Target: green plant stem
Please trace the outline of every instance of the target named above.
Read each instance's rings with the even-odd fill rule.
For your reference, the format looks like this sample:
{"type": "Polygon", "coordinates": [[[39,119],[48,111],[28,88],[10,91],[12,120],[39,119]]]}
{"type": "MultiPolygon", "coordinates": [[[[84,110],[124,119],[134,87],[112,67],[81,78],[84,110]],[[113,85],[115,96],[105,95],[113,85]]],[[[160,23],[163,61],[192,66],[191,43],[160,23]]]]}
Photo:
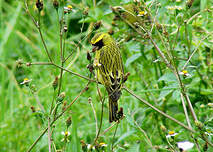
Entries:
{"type": "Polygon", "coordinates": [[[37,62],[33,63],[29,63],[29,64],[34,65],[52,65],[58,68],[62,69],[67,72],[77,76],[84,79],[89,81],[92,82],[96,82],[96,80],[93,80],[85,76],[79,74],[71,71],[54,63],[48,62],[37,62]]]}
{"type": "MultiPolygon", "coordinates": [[[[56,121],[70,108],[81,95],[87,90],[90,83],[89,81],[84,89],[81,89],[83,90],[79,93],[78,97],[77,95],[75,99],[73,99],[73,101],[58,115],[55,119],[54,118],[50,124],[50,128],[55,122],[56,121]]],[[[43,131],[39,136],[29,148],[27,151],[28,152],[30,152],[38,142],[44,134],[48,131],[48,126],[47,128],[43,130],[43,131]]]]}
{"type": "Polygon", "coordinates": [[[211,35],[213,34],[213,32],[208,33],[203,39],[202,38],[198,45],[189,57],[188,59],[182,68],[182,70],[186,69],[187,64],[188,64],[193,56],[199,48],[202,42],[211,35]]]}
{"type": "Polygon", "coordinates": [[[102,104],[101,111],[101,117],[100,124],[98,130],[98,132],[95,139],[93,143],[93,146],[97,141],[98,139],[100,134],[103,121],[103,113],[104,105],[105,97],[101,103],[102,104]]]}
{"type": "Polygon", "coordinates": [[[118,120],[118,124],[117,122],[116,127],[113,135],[112,142],[111,150],[113,151],[114,145],[115,136],[117,132],[118,126],[118,125],[120,122],[118,120]]]}
{"type": "Polygon", "coordinates": [[[41,30],[40,26],[41,28],[40,21],[40,13],[39,11],[38,18],[38,24],[32,15],[31,14],[28,7],[27,0],[25,0],[25,9],[27,13],[30,17],[38,30],[42,41],[42,43],[45,49],[46,53],[48,56],[49,61],[52,62],[53,62],[48,50],[48,49],[44,40],[43,35],[41,31],[41,30]]]}
{"type": "Polygon", "coordinates": [[[130,90],[124,86],[123,89],[136,98],[151,108],[157,112],[161,114],[171,120],[177,123],[178,124],[191,132],[195,133],[195,131],[190,128],[176,119],[172,117],[160,110],[149,103],[145,100],[141,98],[135,94],[130,90]]]}
{"type": "Polygon", "coordinates": [[[155,149],[152,144],[152,143],[147,134],[139,125],[136,120],[133,119],[135,124],[138,128],[144,135],[144,136],[146,139],[148,143],[153,150],[155,150],[155,149]]]}

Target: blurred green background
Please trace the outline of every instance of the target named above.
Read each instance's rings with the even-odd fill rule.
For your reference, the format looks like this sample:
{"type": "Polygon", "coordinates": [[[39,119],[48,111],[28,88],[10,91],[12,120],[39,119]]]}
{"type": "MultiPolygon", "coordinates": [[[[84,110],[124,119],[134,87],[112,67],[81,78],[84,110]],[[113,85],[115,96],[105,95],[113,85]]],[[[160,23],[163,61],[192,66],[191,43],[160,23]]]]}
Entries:
{"type": "MultiPolygon", "coordinates": [[[[24,2],[16,0],[0,0],[0,7],[0,84],[0,152],[26,151],[47,125],[47,114],[50,108],[54,92],[52,83],[61,70],[53,66],[41,65],[35,65],[28,67],[24,65],[18,66],[17,61],[28,62],[48,62],[48,58],[45,52],[39,33],[25,9],[24,2]],[[29,84],[35,88],[34,94],[27,86],[20,84],[26,78],[32,80],[29,84]],[[47,113],[42,112],[37,103],[38,98],[47,113]],[[31,107],[35,108],[36,112],[32,112],[31,107]]],[[[73,7],[71,13],[65,15],[65,21],[68,28],[66,43],[65,56],[74,53],[64,65],[72,71],[88,77],[90,73],[86,67],[89,63],[86,57],[88,51],[93,50],[88,39],[84,39],[93,23],[101,21],[102,25],[98,31],[114,31],[113,37],[119,44],[122,54],[125,72],[130,72],[129,80],[124,84],[135,93],[171,116],[186,124],[185,116],[182,107],[178,82],[173,74],[163,62],[148,38],[142,38],[123,22],[119,21],[112,25],[114,15],[109,7],[133,3],[129,0],[96,0],[96,7],[93,0],[68,0],[60,1],[59,18],[61,17],[63,7],[69,5],[73,7]],[[88,6],[88,15],[84,15],[86,8],[88,6]],[[80,47],[75,47],[80,40],[80,47]],[[129,40],[128,33],[132,34],[129,40]]],[[[197,49],[186,69],[191,76],[181,76],[199,120],[204,124],[204,131],[210,133],[206,136],[212,143],[213,123],[213,52],[213,24],[212,20],[213,2],[206,0],[200,1],[196,0],[192,3],[192,7],[188,8],[185,1],[181,0],[158,1],[146,0],[146,4],[157,21],[167,31],[160,31],[166,44],[162,43],[155,25],[152,35],[161,50],[166,53],[165,45],[169,48],[174,45],[175,64],[179,72],[193,51],[197,49]],[[197,14],[186,26],[183,22],[189,19],[197,14]]],[[[180,126],[157,113],[124,91],[119,104],[124,110],[125,117],[118,126],[117,132],[113,141],[115,126],[97,141],[107,143],[106,151],[111,151],[111,146],[114,141],[114,151],[142,152],[153,151],[172,151],[166,136],[171,129],[179,134],[170,142],[174,146],[176,141],[189,141],[194,142],[189,132],[180,126]]],[[[95,83],[89,85],[89,90],[80,97],[64,115],[54,124],[53,140],[57,149],[67,151],[82,151],[81,140],[88,144],[92,144],[96,134],[96,125],[92,108],[87,99],[91,97],[99,123],[101,118],[101,106],[95,83]],[[66,119],[72,116],[72,125],[67,129],[70,133],[69,141],[66,145],[61,141],[64,137],[61,133],[66,130],[66,119]]],[[[41,13],[41,29],[50,54],[56,64],[60,65],[59,32],[59,24],[56,12],[51,1],[44,1],[44,8],[41,13]]],[[[63,77],[62,91],[66,93],[65,99],[69,104],[86,85],[87,81],[71,74],[66,72],[63,77]]],[[[48,137],[46,133],[32,151],[48,151],[48,137]]],[[[108,121],[108,103],[105,101],[102,132],[111,125],[108,121]]],[[[38,12],[35,6],[36,0],[28,0],[29,10],[37,21],[38,12]]],[[[201,150],[205,150],[205,142],[197,137],[201,150]]],[[[189,112],[191,122],[195,128],[192,117],[189,112]]],[[[213,151],[210,145],[206,151],[213,151]]],[[[197,151],[195,146],[189,151],[197,151]]],[[[103,95],[104,87],[100,86],[103,95]]],[[[61,111],[62,105],[58,109],[61,111]]]]}

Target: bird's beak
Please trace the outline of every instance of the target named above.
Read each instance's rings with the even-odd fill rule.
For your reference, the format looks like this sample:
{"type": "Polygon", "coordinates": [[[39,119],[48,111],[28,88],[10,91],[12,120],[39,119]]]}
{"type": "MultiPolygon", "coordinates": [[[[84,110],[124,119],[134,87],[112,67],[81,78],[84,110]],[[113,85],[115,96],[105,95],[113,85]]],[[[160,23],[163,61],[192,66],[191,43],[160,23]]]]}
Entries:
{"type": "Polygon", "coordinates": [[[93,46],[92,51],[93,52],[94,52],[100,48],[97,46],[93,46]]]}

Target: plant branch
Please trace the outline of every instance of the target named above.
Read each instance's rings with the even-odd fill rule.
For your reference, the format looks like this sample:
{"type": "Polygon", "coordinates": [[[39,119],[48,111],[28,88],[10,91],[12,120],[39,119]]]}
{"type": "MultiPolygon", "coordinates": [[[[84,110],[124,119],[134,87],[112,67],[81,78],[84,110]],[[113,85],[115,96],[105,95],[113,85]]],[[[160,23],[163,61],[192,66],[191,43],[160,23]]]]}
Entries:
{"type": "MultiPolygon", "coordinates": [[[[50,124],[51,127],[55,122],[56,121],[71,107],[74,103],[84,92],[88,90],[88,87],[90,83],[89,81],[84,89],[81,89],[83,90],[79,93],[78,97],[77,95],[75,99],[73,99],[73,100],[59,115],[53,120],[52,121],[50,124]]],[[[39,136],[29,148],[27,151],[28,152],[30,152],[38,142],[48,130],[48,126],[47,128],[43,130],[43,131],[39,136]]]]}
{"type": "Polygon", "coordinates": [[[209,32],[211,33],[207,33],[209,34],[207,35],[202,39],[201,40],[196,48],[192,53],[182,68],[182,70],[184,70],[191,59],[196,52],[199,48],[202,42],[211,35],[213,34],[213,32],[209,32]]]}
{"type": "Polygon", "coordinates": [[[123,85],[123,89],[136,98],[151,108],[157,112],[161,114],[171,120],[177,123],[178,124],[191,132],[195,133],[195,131],[190,128],[176,119],[172,117],[160,110],[149,103],[145,100],[141,98],[135,94],[130,90],[124,86],[123,85]]]}
{"type": "Polygon", "coordinates": [[[38,18],[38,22],[36,22],[34,18],[31,14],[28,7],[27,1],[25,0],[25,9],[27,13],[31,18],[33,22],[38,30],[42,41],[42,43],[45,49],[46,53],[47,54],[50,61],[51,62],[53,62],[49,53],[48,49],[44,40],[43,35],[41,31],[40,24],[40,13],[39,11],[38,18]]]}

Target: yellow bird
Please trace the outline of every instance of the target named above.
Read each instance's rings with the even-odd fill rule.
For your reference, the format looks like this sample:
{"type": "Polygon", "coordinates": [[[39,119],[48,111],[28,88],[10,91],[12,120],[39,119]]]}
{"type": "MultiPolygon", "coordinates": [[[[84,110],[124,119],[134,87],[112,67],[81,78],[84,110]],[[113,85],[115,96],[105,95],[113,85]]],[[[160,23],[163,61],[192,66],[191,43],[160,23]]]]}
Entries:
{"type": "Polygon", "coordinates": [[[134,26],[135,26],[135,23],[138,22],[139,24],[140,20],[141,22],[140,17],[137,16],[141,10],[140,9],[137,5],[133,4],[125,4],[127,5],[123,5],[122,7],[120,6],[116,6],[112,8],[117,11],[118,11],[123,18],[127,21],[134,26]]]}
{"type": "Polygon", "coordinates": [[[93,64],[96,70],[96,77],[98,81],[99,82],[104,85],[108,93],[109,103],[109,122],[117,121],[119,119],[118,110],[118,101],[121,95],[121,89],[123,81],[123,77],[124,73],[123,70],[123,66],[121,54],[119,48],[116,43],[110,35],[106,33],[98,33],[91,39],[91,43],[94,47],[93,52],[95,51],[95,58],[93,64]]]}

